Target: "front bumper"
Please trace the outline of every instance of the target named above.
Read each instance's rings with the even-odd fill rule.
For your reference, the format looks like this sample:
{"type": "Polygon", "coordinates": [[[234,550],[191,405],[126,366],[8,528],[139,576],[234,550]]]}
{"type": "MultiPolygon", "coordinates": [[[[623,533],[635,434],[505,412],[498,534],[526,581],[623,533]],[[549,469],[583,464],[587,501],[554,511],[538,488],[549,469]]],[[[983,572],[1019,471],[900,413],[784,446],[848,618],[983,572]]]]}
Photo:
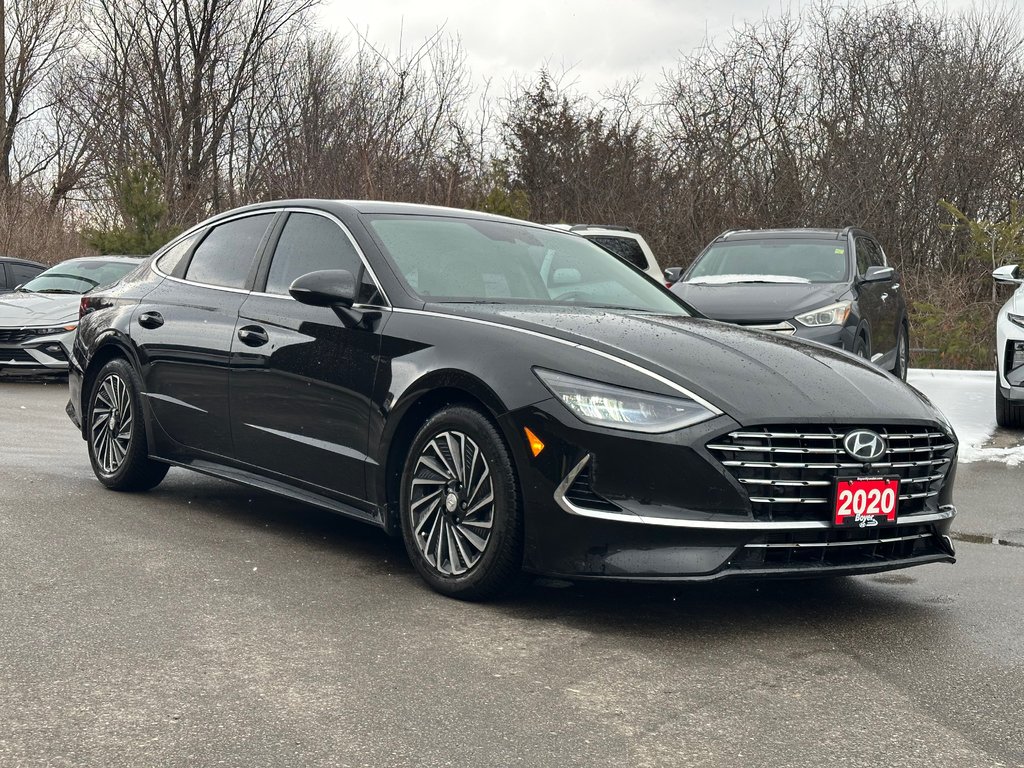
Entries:
{"type": "Polygon", "coordinates": [[[1024,329],[1009,320],[1005,309],[997,319],[997,365],[998,385],[1003,396],[1011,401],[1024,403],[1024,329]]]}
{"type": "MultiPolygon", "coordinates": [[[[919,494],[907,483],[906,513],[894,524],[862,529],[835,528],[822,514],[823,505],[804,514],[800,505],[775,505],[787,512],[766,516],[751,499],[755,496],[706,448],[740,427],[726,416],[672,434],[646,435],[589,427],[577,422],[558,402],[548,401],[508,415],[502,419],[520,470],[526,533],[525,568],[531,572],[566,578],[654,581],[701,581],[740,577],[785,577],[878,572],[933,562],[956,562],[948,531],[956,512],[950,500],[955,471],[955,446],[948,449],[941,481],[933,481],[919,494]],[[545,449],[535,458],[527,450],[522,428],[527,427],[545,443],[545,449]]],[[[895,470],[878,467],[865,469],[864,474],[884,474],[895,470]]]]}
{"type": "Polygon", "coordinates": [[[27,328],[23,329],[0,329],[0,375],[18,375],[59,374],[66,373],[76,331],[72,330],[55,334],[39,335],[35,332],[39,329],[27,328]]]}

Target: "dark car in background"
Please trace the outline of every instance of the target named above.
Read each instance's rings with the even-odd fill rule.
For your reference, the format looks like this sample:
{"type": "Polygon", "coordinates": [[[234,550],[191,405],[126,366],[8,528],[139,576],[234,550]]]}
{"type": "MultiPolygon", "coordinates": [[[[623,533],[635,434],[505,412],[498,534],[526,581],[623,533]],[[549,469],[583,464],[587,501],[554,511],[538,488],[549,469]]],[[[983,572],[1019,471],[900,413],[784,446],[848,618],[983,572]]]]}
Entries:
{"type": "Polygon", "coordinates": [[[44,264],[29,260],[11,257],[0,257],[0,294],[12,292],[16,287],[29,281],[47,268],[44,264]]]}
{"type": "Polygon", "coordinates": [[[159,484],[172,464],[312,503],[401,535],[414,567],[433,588],[452,597],[484,599],[513,586],[522,571],[570,578],[656,581],[862,573],[955,560],[949,536],[957,444],[951,427],[920,394],[863,361],[835,350],[694,317],[683,301],[609,252],[574,234],[476,212],[383,202],[298,200],[267,203],[228,212],[195,226],[118,284],[85,296],[71,368],[69,414],[80,427],[97,479],[112,490],[144,490],[159,484]]]}
{"type": "Polygon", "coordinates": [[[729,231],[717,237],[671,287],[674,292],[706,317],[822,343],[852,352],[905,380],[909,362],[909,330],[906,306],[899,279],[877,240],[863,229],[847,228],[839,230],[821,229],[792,229],[729,231]]]}
{"type": "Polygon", "coordinates": [[[0,374],[37,374],[66,372],[77,325],[81,295],[91,290],[112,284],[142,263],[142,257],[103,256],[70,259],[43,271],[19,286],[17,291],[0,296],[0,374]]]}

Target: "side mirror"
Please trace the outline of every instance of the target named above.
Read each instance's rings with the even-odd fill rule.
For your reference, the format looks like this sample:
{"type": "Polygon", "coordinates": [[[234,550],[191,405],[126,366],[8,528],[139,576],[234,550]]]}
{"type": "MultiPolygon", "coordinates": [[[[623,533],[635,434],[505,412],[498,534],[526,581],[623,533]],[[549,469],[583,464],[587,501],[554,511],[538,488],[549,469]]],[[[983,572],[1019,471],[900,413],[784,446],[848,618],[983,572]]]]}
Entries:
{"type": "Polygon", "coordinates": [[[582,279],[580,271],[574,268],[559,268],[554,271],[551,281],[551,286],[562,286],[575,285],[580,283],[582,279]]]}
{"type": "Polygon", "coordinates": [[[992,275],[996,283],[1020,285],[1024,282],[1020,277],[1020,269],[1018,265],[1005,265],[1000,267],[993,271],[992,275]]]}
{"type": "Polygon", "coordinates": [[[322,270],[305,274],[296,279],[289,288],[289,294],[298,302],[314,306],[323,306],[351,308],[355,301],[357,290],[354,274],[347,270],[322,270]]]}
{"type": "Polygon", "coordinates": [[[666,285],[670,286],[675,283],[681,278],[684,268],[680,267],[671,267],[664,270],[664,274],[666,285]]]}
{"type": "Polygon", "coordinates": [[[863,283],[881,282],[893,280],[895,273],[895,269],[891,266],[869,266],[861,280],[863,283]]]}

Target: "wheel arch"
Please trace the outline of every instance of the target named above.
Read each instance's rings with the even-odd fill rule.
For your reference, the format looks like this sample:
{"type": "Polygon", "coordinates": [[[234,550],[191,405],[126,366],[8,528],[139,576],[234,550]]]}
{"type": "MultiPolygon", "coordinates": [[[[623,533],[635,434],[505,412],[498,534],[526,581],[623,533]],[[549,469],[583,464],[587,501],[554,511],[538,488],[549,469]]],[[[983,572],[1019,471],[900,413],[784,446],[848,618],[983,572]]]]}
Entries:
{"type": "Polygon", "coordinates": [[[379,459],[374,485],[377,497],[380,501],[385,530],[392,535],[400,533],[398,509],[399,487],[405,456],[417,432],[428,419],[443,408],[458,405],[474,408],[488,419],[505,442],[510,456],[514,456],[509,439],[498,418],[508,410],[491,388],[479,379],[463,371],[438,371],[418,381],[389,413],[378,453],[379,459]]]}
{"type": "Polygon", "coordinates": [[[82,434],[84,439],[87,435],[87,420],[84,416],[87,409],[88,399],[98,372],[111,360],[118,358],[127,360],[138,373],[139,369],[138,360],[127,339],[115,331],[110,331],[97,342],[82,375],[82,382],[80,394],[80,412],[83,416],[82,421],[82,434]]]}

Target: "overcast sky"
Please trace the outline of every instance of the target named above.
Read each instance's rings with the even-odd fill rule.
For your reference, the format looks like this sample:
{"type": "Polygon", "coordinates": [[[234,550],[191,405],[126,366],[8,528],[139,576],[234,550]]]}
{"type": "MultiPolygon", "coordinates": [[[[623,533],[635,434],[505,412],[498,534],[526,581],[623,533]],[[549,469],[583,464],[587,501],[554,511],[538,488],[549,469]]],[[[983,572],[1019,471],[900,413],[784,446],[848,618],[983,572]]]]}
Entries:
{"type": "MultiPolygon", "coordinates": [[[[325,0],[320,13],[324,26],[347,34],[357,30],[376,45],[395,51],[412,49],[440,27],[460,39],[476,83],[491,77],[495,91],[504,92],[504,84],[515,72],[531,77],[544,64],[554,73],[571,68],[570,78],[584,91],[596,96],[600,91],[636,74],[643,75],[648,88],[653,88],[664,68],[673,66],[681,51],[689,52],[708,36],[721,38],[737,23],[760,20],[766,14],[776,15],[787,7],[799,8],[800,0],[773,0],[511,0],[486,2],[469,0],[325,0]]],[[[973,0],[937,0],[947,8],[969,7],[973,0]]]]}

